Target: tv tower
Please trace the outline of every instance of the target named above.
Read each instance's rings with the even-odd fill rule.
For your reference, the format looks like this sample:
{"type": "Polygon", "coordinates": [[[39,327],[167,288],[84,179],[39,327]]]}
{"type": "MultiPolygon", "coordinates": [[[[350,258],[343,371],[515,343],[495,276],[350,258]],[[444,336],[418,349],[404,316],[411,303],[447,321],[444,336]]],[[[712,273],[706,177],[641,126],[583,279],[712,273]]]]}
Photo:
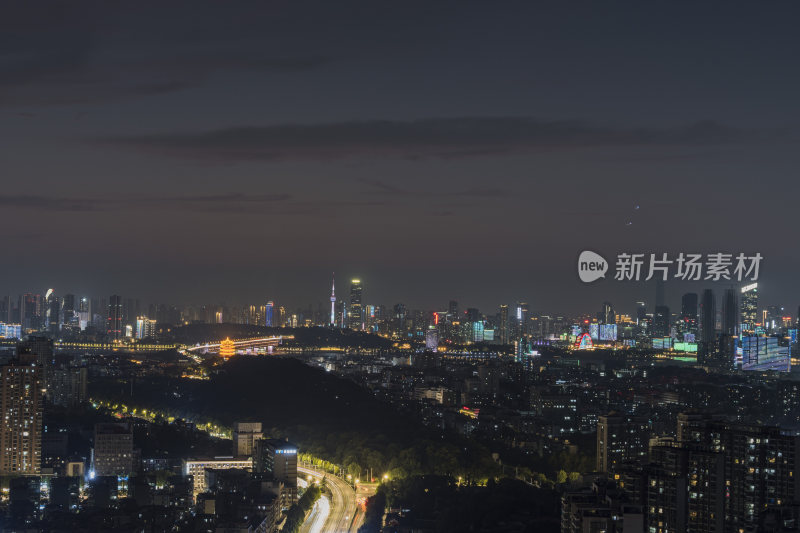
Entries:
{"type": "Polygon", "coordinates": [[[335,272],[332,275],[332,281],[331,298],[330,296],[331,303],[330,326],[334,327],[336,326],[335,313],[335,304],[336,300],[335,291],[335,272]]]}

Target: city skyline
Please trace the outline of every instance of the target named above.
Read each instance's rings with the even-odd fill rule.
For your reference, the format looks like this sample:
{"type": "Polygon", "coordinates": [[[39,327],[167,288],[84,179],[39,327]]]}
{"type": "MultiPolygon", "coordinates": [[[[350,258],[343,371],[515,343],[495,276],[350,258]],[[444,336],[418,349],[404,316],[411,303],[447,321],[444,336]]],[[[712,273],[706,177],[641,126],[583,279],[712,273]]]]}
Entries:
{"type": "MultiPolygon", "coordinates": [[[[386,288],[375,291],[375,287],[367,284],[367,296],[362,305],[381,305],[389,308],[396,304],[403,304],[410,309],[430,311],[439,311],[446,308],[448,302],[456,301],[465,307],[476,308],[489,315],[499,312],[502,305],[512,305],[519,302],[526,302],[531,311],[541,315],[578,316],[593,314],[610,301],[617,313],[635,317],[639,303],[644,302],[648,311],[653,312],[657,306],[658,290],[664,291],[665,304],[674,315],[680,314],[683,296],[690,293],[700,296],[705,290],[712,290],[719,302],[718,314],[723,314],[722,303],[726,293],[732,289],[736,292],[753,283],[730,280],[715,282],[708,281],[663,283],[661,290],[655,279],[636,283],[647,287],[633,293],[634,299],[617,299],[607,296],[578,304],[573,303],[569,310],[547,307],[531,298],[518,297],[483,305],[468,296],[464,298],[446,297],[436,302],[420,304],[397,297],[379,298],[373,296],[373,292],[386,293],[386,288]]],[[[363,281],[359,278],[344,278],[339,281],[345,283],[346,297],[334,297],[329,285],[326,297],[311,301],[303,301],[296,297],[279,298],[271,295],[260,297],[247,295],[240,300],[215,300],[198,294],[190,301],[175,301],[147,298],[138,293],[119,293],[77,292],[49,287],[45,290],[5,291],[3,298],[19,298],[26,294],[38,294],[43,296],[52,289],[55,296],[62,299],[66,294],[74,298],[86,297],[107,300],[112,294],[137,300],[143,307],[149,305],[173,305],[185,307],[204,306],[238,307],[276,303],[290,310],[313,309],[330,305],[331,313],[336,306],[349,305],[350,281],[363,281]]],[[[776,302],[765,295],[764,284],[759,281],[758,313],[768,306],[782,307],[786,312],[786,316],[795,317],[800,307],[793,302],[776,302]]]]}
{"type": "Polygon", "coordinates": [[[800,527],[800,247],[795,246],[800,137],[799,2],[545,2],[306,0],[79,2],[7,3],[0,18],[0,216],[5,256],[0,265],[0,531],[132,531],[301,533],[587,533],[778,533],[800,527]]]}

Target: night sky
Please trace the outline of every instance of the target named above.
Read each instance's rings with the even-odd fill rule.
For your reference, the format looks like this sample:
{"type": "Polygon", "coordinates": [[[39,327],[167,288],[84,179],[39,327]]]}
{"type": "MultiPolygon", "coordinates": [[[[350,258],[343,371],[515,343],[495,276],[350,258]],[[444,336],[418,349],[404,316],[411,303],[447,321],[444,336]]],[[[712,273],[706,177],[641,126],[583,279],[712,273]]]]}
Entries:
{"type": "MultiPolygon", "coordinates": [[[[405,303],[411,307],[442,308],[450,298],[491,313],[498,304],[526,300],[535,312],[595,312],[606,298],[630,313],[635,299],[653,300],[654,288],[605,280],[586,286],[577,279],[575,261],[580,250],[662,252],[761,252],[762,304],[783,304],[794,314],[800,301],[798,219],[800,3],[792,2],[427,2],[84,2],[6,3],[0,20],[0,171],[3,177],[0,218],[4,230],[3,291],[13,294],[55,287],[58,292],[135,295],[149,301],[250,303],[269,298],[293,306],[325,301],[334,269],[343,293],[349,276],[363,279],[365,303],[405,303]]],[[[723,288],[724,284],[697,283],[670,289],[673,306],[684,289],[723,288]]]]}

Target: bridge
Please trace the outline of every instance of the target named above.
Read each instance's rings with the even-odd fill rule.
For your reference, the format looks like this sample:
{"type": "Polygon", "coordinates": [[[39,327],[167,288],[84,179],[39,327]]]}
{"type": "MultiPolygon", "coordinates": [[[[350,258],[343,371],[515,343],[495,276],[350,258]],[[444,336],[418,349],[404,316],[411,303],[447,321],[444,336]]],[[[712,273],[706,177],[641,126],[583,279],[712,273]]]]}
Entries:
{"type": "Polygon", "coordinates": [[[130,353],[163,351],[177,349],[179,345],[171,344],[150,344],[133,343],[129,344],[117,343],[83,342],[70,342],[56,341],[54,344],[54,350],[58,352],[97,352],[102,353],[115,352],[130,353]]]}
{"type": "Polygon", "coordinates": [[[212,353],[219,353],[224,343],[228,349],[231,345],[235,353],[246,352],[250,351],[252,352],[280,345],[285,340],[291,340],[295,336],[290,335],[286,336],[279,336],[263,337],[233,340],[227,339],[223,341],[200,344],[189,346],[185,348],[187,352],[207,354],[212,353]]]}

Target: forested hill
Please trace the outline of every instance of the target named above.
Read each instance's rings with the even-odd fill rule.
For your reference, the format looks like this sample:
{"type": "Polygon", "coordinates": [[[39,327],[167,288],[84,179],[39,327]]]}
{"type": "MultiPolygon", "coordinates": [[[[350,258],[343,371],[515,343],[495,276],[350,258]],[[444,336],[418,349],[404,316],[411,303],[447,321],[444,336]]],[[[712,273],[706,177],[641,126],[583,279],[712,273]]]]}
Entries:
{"type": "Polygon", "coordinates": [[[212,421],[229,427],[234,421],[261,421],[267,432],[294,440],[304,449],[329,460],[343,464],[356,462],[375,471],[398,469],[397,474],[426,473],[484,476],[495,470],[489,451],[480,445],[427,428],[415,420],[400,415],[390,406],[377,401],[370,392],[347,380],[308,366],[296,359],[237,356],[222,367],[218,374],[206,381],[159,377],[135,379],[132,398],[129,384],[111,378],[92,383],[92,396],[195,421],[212,421]]]}

